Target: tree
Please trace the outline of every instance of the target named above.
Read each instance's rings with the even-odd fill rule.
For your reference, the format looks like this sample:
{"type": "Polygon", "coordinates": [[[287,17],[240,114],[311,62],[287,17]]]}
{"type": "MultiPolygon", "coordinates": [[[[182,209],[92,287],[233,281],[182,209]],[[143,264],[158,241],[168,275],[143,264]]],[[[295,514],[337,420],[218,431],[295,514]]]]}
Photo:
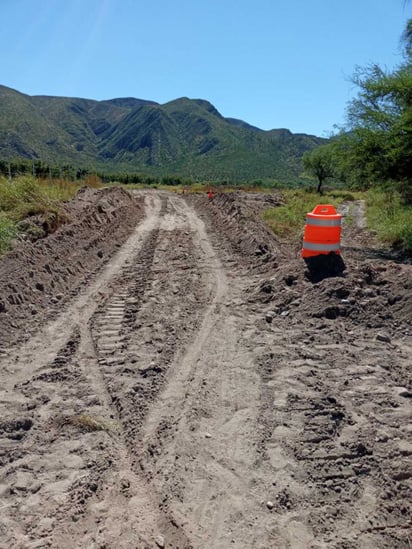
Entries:
{"type": "Polygon", "coordinates": [[[309,152],[310,151],[305,152],[303,159],[303,167],[308,174],[317,178],[318,182],[317,192],[321,194],[322,185],[328,178],[332,178],[334,175],[332,150],[330,145],[323,145],[309,152]]]}
{"type": "Polygon", "coordinates": [[[347,112],[348,127],[335,140],[334,148],[341,166],[345,166],[347,179],[353,179],[353,174],[366,184],[376,180],[396,183],[405,201],[412,203],[412,20],[409,20],[402,37],[405,62],[392,71],[386,71],[376,64],[356,70],[353,80],[360,90],[357,97],[350,103],[347,112]]]}

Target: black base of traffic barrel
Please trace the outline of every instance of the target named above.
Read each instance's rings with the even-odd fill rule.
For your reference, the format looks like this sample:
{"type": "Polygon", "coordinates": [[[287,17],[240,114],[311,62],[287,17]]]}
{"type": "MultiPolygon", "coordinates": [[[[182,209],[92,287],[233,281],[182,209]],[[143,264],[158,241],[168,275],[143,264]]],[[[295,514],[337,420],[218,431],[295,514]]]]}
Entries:
{"type": "Polygon", "coordinates": [[[307,278],[313,282],[319,282],[325,278],[343,276],[346,266],[340,254],[337,254],[333,253],[319,255],[305,258],[304,260],[308,269],[308,273],[306,273],[307,278]]]}

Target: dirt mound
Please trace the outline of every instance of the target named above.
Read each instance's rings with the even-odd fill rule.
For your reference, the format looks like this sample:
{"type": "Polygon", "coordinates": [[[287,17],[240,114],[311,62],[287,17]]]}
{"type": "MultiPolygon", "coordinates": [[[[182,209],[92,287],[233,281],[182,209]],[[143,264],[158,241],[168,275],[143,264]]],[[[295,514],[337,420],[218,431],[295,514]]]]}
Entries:
{"type": "Polygon", "coordinates": [[[67,218],[73,221],[59,228],[56,232],[34,242],[22,242],[9,254],[0,260],[0,347],[4,347],[28,335],[41,319],[61,307],[61,302],[78,292],[79,288],[112,254],[123,242],[136,225],[136,219],[143,216],[143,208],[141,199],[134,198],[131,194],[120,188],[103,189],[99,190],[83,187],[74,198],[64,206],[67,218]]]}
{"type": "Polygon", "coordinates": [[[344,275],[326,278],[316,283],[311,282],[308,278],[303,261],[297,259],[294,263],[281,266],[273,277],[260,282],[251,294],[264,303],[271,303],[273,314],[288,317],[292,324],[306,322],[308,318],[322,318],[328,320],[339,320],[368,329],[384,329],[390,336],[409,335],[412,318],[412,266],[407,264],[398,264],[392,261],[378,262],[353,263],[349,260],[344,275]]]}
{"type": "Polygon", "coordinates": [[[227,247],[239,257],[243,257],[249,266],[257,267],[269,264],[275,264],[279,251],[279,245],[274,235],[259,218],[259,214],[266,208],[273,207],[281,203],[280,196],[271,194],[263,195],[255,193],[246,193],[242,191],[218,193],[211,200],[205,195],[199,195],[189,198],[194,201],[197,211],[201,214],[207,214],[212,220],[213,228],[224,236],[227,247]]]}

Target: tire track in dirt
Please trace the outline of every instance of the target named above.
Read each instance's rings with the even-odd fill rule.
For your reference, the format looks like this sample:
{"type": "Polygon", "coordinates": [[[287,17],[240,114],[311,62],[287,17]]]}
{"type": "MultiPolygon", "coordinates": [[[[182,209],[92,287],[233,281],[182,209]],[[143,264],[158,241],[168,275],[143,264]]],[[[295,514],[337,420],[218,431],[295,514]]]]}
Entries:
{"type": "Polygon", "coordinates": [[[261,507],[262,480],[259,471],[255,471],[256,453],[256,419],[258,415],[259,385],[250,346],[241,336],[245,307],[242,297],[245,281],[228,275],[219,258],[203,224],[188,206],[181,203],[180,208],[185,209],[193,232],[198,238],[197,244],[203,255],[203,269],[210,295],[210,299],[198,329],[191,342],[176,355],[167,384],[145,420],[142,433],[143,449],[140,459],[141,466],[152,481],[159,494],[163,494],[168,507],[180,523],[184,524],[194,546],[220,548],[265,546],[264,512],[255,517],[256,510],[261,507]]]}
{"type": "MultiPolygon", "coordinates": [[[[361,346],[359,350],[346,344],[333,345],[319,343],[319,333],[305,331],[306,340],[303,344],[301,330],[294,330],[286,324],[283,329],[276,325],[268,327],[261,323],[260,341],[267,340],[268,352],[261,358],[262,386],[266,400],[261,417],[263,460],[270,459],[266,466],[273,479],[271,499],[275,504],[276,519],[270,527],[272,540],[276,547],[307,547],[318,544],[322,547],[408,547],[407,531],[409,527],[406,479],[410,476],[408,461],[408,419],[410,408],[407,401],[397,395],[396,389],[385,376],[385,369],[374,366],[374,357],[361,346]],[[335,353],[344,353],[345,358],[335,353]]],[[[390,353],[383,344],[375,353],[380,363],[390,363],[390,353]]],[[[406,368],[408,353],[401,354],[400,358],[406,368]]]]}
{"type": "MultiPolygon", "coordinates": [[[[9,423],[2,421],[1,426],[6,435],[1,441],[0,450],[5,450],[11,465],[2,469],[2,490],[9,498],[8,510],[3,515],[0,527],[6,547],[82,547],[102,543],[106,546],[129,547],[131,538],[142,547],[153,547],[160,526],[165,520],[156,500],[150,497],[145,484],[134,472],[125,433],[113,410],[112,395],[101,367],[108,362],[101,354],[97,355],[87,324],[96,317],[95,309],[109,297],[106,307],[112,333],[103,332],[106,355],[114,341],[106,338],[116,335],[114,349],[123,344],[119,337],[118,322],[128,318],[136,300],[125,301],[136,279],[147,285],[145,273],[133,270],[133,265],[145,265],[145,255],[153,253],[161,214],[160,199],[149,195],[146,200],[148,208],[148,216],[105,270],[62,315],[22,349],[7,357],[3,403],[10,405],[2,417],[14,417],[9,423]],[[24,410],[32,419],[16,420],[15,415],[24,410]],[[116,274],[123,289],[117,292],[116,274]],[[133,264],[121,274],[121,269],[128,264],[133,264]],[[19,522],[15,521],[16,512],[21,516],[19,522]],[[34,357],[36,362],[27,362],[34,357]]],[[[174,527],[175,532],[170,537],[181,543],[179,528],[174,527]]]]}
{"type": "MultiPolygon", "coordinates": [[[[116,255],[90,285],[83,289],[78,297],[69,305],[67,312],[49,324],[27,343],[6,357],[5,363],[13,363],[13,382],[21,376],[23,379],[32,368],[32,357],[36,355],[36,365],[41,366],[52,361],[57,352],[65,343],[76,325],[85,325],[110,289],[110,282],[120,271],[122,267],[139,248],[146,237],[152,230],[158,218],[160,209],[160,199],[149,195],[147,202],[148,208],[146,218],[138,227],[135,232],[116,255]],[[27,365],[31,366],[27,370],[27,365]]],[[[9,375],[1,379],[2,387],[6,386],[9,375]]],[[[6,367],[6,374],[10,373],[6,367]]]]}
{"type": "MultiPolygon", "coordinates": [[[[201,320],[209,292],[204,283],[204,269],[199,266],[204,263],[203,253],[196,246],[197,235],[188,221],[188,209],[180,206],[181,199],[169,197],[156,237],[156,241],[147,246],[149,258],[140,257],[140,265],[144,265],[144,272],[135,271],[133,279],[137,281],[133,284],[126,284],[133,305],[127,316],[118,307],[115,317],[121,325],[123,343],[111,342],[110,321],[106,319],[110,306],[105,305],[102,318],[96,317],[93,331],[104,380],[123,427],[127,444],[134,467],[140,472],[138,458],[141,441],[141,426],[147,412],[162,385],[168,382],[169,371],[174,362],[174,357],[179,348],[184,347],[201,320]],[[104,337],[100,337],[102,329],[106,330],[104,337]],[[145,291],[138,293],[143,285],[145,291]]],[[[176,534],[179,530],[179,523],[171,519],[162,523],[162,532],[171,547],[189,546],[187,542],[177,539],[176,534]]],[[[165,516],[169,515],[167,502],[162,499],[160,506],[165,516]]],[[[170,428],[168,416],[161,427],[166,430],[170,428]]]]}

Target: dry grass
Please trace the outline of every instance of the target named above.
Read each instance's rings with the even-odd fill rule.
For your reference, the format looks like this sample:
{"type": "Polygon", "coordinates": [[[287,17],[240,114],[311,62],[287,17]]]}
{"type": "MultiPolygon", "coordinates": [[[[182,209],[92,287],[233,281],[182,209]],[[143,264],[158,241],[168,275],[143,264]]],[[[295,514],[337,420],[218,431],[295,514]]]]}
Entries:
{"type": "Polygon", "coordinates": [[[120,428],[118,423],[114,421],[109,421],[99,417],[88,414],[76,414],[78,415],[64,416],[56,419],[55,422],[57,426],[61,427],[65,425],[70,425],[75,427],[85,432],[104,431],[109,431],[113,432],[119,431],[120,428]]]}
{"type": "Polygon", "coordinates": [[[10,249],[14,238],[21,231],[25,232],[24,227],[30,226],[30,220],[37,216],[42,216],[49,227],[51,232],[69,220],[60,204],[73,198],[83,184],[96,188],[101,186],[100,178],[91,175],[84,183],[74,182],[63,179],[37,179],[31,176],[21,176],[10,181],[4,177],[0,177],[0,255],[10,249]]]}

